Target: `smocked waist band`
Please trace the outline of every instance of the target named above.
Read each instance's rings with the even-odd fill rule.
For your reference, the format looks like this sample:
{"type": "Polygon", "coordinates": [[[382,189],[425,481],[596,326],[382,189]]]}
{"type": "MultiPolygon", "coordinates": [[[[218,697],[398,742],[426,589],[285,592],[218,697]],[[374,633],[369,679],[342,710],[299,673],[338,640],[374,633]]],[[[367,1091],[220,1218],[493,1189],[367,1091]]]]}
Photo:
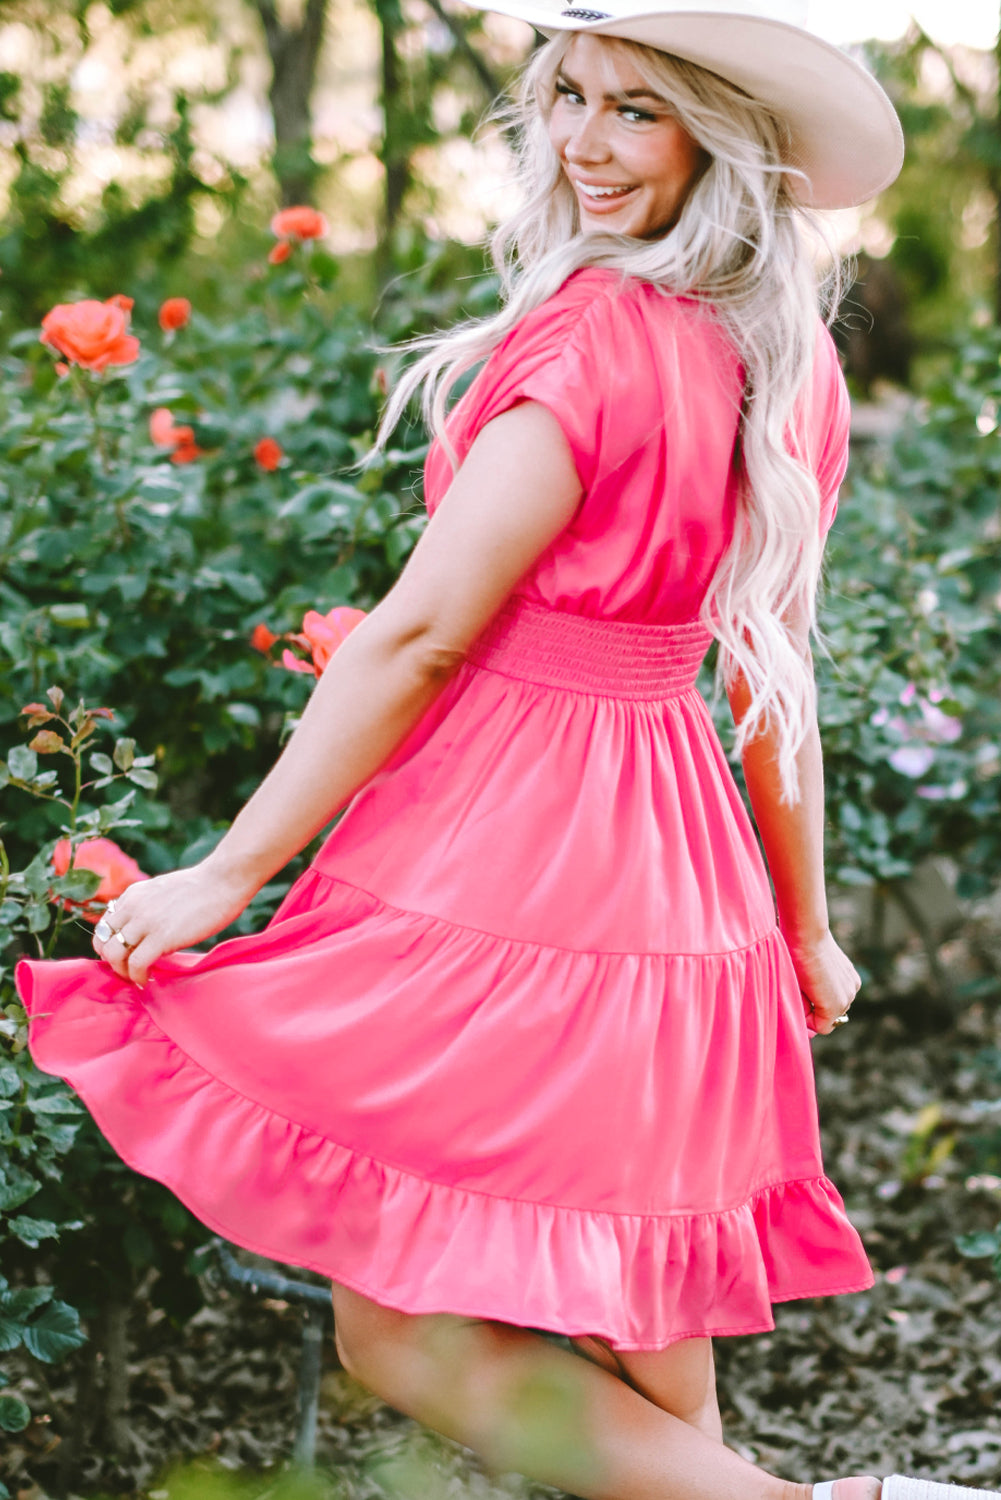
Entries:
{"type": "Polygon", "coordinates": [[[547,608],[513,596],[469,650],[468,660],[474,665],[529,682],[607,696],[640,700],[655,700],[678,695],[692,689],[712,637],[699,620],[663,625],[595,619],[547,608]]]}

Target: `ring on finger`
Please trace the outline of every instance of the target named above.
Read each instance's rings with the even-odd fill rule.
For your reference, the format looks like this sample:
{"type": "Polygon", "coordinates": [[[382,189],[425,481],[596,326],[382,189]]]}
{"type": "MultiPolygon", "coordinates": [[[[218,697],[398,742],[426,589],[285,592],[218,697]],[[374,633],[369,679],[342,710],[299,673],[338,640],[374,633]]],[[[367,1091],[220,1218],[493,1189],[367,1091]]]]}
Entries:
{"type": "Polygon", "coordinates": [[[102,916],[95,926],[94,933],[95,938],[102,942],[108,942],[112,937],[116,935],[116,929],[113,929],[106,916],[102,916]]]}
{"type": "Polygon", "coordinates": [[[124,936],[120,929],[113,929],[112,936],[118,939],[126,951],[130,951],[137,946],[137,942],[129,942],[124,936]]]}
{"type": "Polygon", "coordinates": [[[834,1025],[846,1024],[850,1019],[849,1014],[846,1012],[835,1018],[832,1023],[834,1025]]]}

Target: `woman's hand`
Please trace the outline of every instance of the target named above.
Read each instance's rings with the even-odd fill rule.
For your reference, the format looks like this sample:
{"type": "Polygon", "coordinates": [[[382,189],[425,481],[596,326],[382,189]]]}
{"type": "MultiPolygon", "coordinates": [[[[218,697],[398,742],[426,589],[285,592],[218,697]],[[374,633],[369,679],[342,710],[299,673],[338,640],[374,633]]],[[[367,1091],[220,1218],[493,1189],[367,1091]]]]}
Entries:
{"type": "Polygon", "coordinates": [[[206,862],[132,884],[120,898],[111,903],[95,930],[93,945],[99,956],[123,979],[143,987],[151,967],[164,954],[192,946],[214,935],[235,919],[244,908],[254,891],[232,885],[214,868],[206,862]]]}
{"type": "Polygon", "coordinates": [[[861,985],[861,979],[855,967],[828,930],[810,942],[785,937],[804,999],[811,1012],[808,1021],[820,1034],[830,1034],[840,1017],[846,1015],[861,985]]]}

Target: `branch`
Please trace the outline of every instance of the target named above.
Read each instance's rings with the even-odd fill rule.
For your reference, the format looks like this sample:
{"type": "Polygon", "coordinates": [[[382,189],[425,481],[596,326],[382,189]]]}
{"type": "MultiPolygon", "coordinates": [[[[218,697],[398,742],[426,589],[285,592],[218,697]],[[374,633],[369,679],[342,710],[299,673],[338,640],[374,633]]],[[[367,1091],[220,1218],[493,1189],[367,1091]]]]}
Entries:
{"type": "Polygon", "coordinates": [[[446,11],[439,0],[427,0],[427,3],[436,16],[446,25],[456,43],[459,52],[471,65],[489,97],[491,104],[503,91],[503,87],[486,62],[471,44],[462,25],[457,18],[446,11]]]}

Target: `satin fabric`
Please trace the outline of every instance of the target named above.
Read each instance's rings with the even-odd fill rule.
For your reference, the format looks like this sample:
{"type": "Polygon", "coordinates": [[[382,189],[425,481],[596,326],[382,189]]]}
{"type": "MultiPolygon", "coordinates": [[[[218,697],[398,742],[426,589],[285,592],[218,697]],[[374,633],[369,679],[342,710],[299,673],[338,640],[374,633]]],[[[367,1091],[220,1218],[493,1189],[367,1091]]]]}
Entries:
{"type": "MultiPolygon", "coordinates": [[[[771,1302],[870,1286],[868,1261],[821,1162],[809,1041],[801,998],[754,835],[694,678],[709,639],[697,621],[698,603],[733,526],[734,458],[742,372],[708,310],[603,272],[581,272],[517,328],[489,361],[451,418],[450,437],[461,457],[484,422],[522,399],[544,401],[560,420],[586,490],[577,514],[474,647],[466,664],[386,766],[365,786],[265,932],[161,961],[142,994],[97,962],[23,963],[17,973],[39,1066],[70,1079],[125,1159],[171,1186],[207,1224],[254,1250],[316,1270],[408,1312],[447,1311],[607,1339],[619,1349],[655,1349],[692,1334],[745,1333],[772,1327],[771,1302]]],[[[823,332],[796,435],[820,479],[823,527],[833,516],[847,445],[847,404],[833,349],[823,332]]],[[[435,445],[427,467],[427,501],[433,509],[451,478],[447,454],[435,445]]]]}

